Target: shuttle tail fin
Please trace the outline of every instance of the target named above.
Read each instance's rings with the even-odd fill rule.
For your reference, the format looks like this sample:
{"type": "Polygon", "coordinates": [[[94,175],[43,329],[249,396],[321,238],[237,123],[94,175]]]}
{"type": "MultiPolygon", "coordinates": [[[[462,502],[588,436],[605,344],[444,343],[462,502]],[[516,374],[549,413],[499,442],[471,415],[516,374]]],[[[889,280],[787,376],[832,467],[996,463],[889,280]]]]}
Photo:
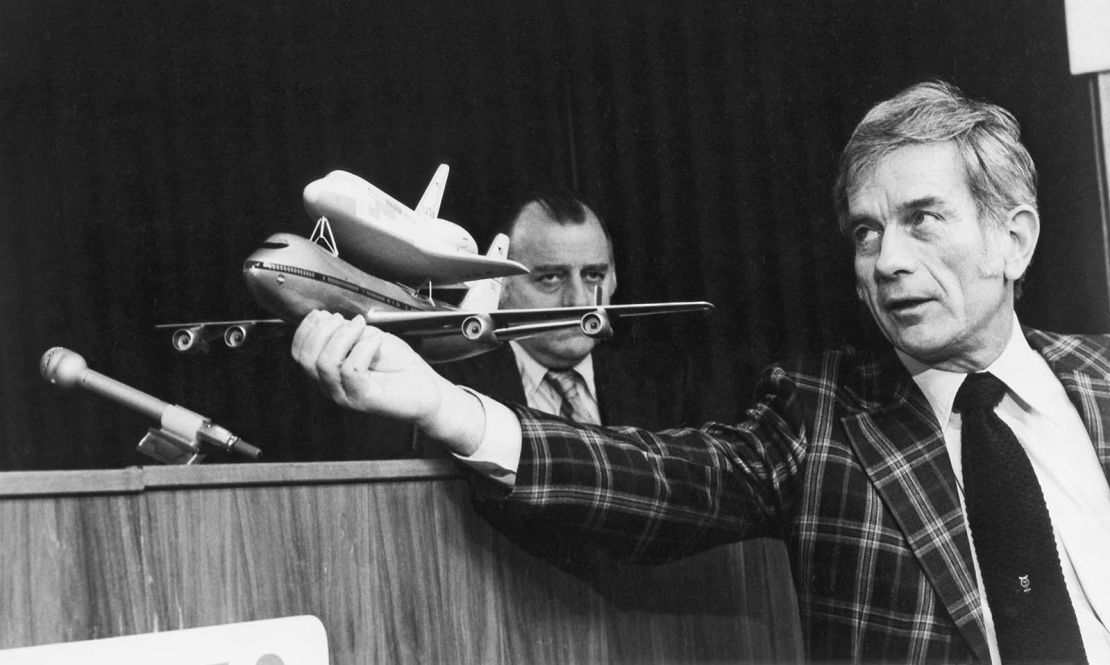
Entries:
{"type": "MultiPolygon", "coordinates": [[[[468,311],[495,311],[499,306],[503,278],[491,278],[468,282],[469,288],[460,305],[461,309],[468,311]]],[[[508,236],[504,234],[497,234],[485,256],[506,259],[509,241],[508,236]]]]}
{"type": "Polygon", "coordinates": [[[449,173],[449,166],[446,164],[441,164],[437,169],[433,177],[417,205],[415,209],[417,213],[432,219],[437,219],[447,178],[449,173]]]}

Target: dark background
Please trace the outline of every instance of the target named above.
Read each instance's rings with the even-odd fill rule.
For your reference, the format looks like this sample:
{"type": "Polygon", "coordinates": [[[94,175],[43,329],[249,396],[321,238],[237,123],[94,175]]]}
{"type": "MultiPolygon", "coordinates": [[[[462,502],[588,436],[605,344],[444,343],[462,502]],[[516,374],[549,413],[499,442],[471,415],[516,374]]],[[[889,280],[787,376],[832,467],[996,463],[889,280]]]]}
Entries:
{"type": "Polygon", "coordinates": [[[728,419],[742,406],[758,367],[767,361],[867,336],[868,325],[853,297],[849,247],[835,232],[830,193],[835,160],[851,129],[870,105],[921,79],[941,77],[1015,112],[1041,174],[1042,242],[1018,310],[1026,324],[1085,333],[1107,331],[1108,303],[1088,81],[1069,75],[1063,1],[597,2],[351,2],[284,0],[272,3],[165,1],[98,3],[55,0],[3,0],[0,17],[0,469],[91,468],[146,463],[133,448],[151,422],[93,394],[50,387],[37,374],[44,350],[58,344],[82,353],[93,369],[206,415],[264,448],[270,461],[332,459],[373,454],[352,451],[342,415],[315,394],[288,357],[288,339],[198,358],[176,356],[155,323],[260,316],[240,277],[241,261],[271,232],[310,233],[300,196],[304,185],[336,168],[357,173],[412,206],[441,161],[453,168],[440,214],[471,229],[482,245],[515,198],[538,184],[575,186],[598,207],[614,231],[620,272],[619,302],[706,298],[718,306],[710,316],[677,316],[619,329],[616,344],[659,342],[689,353],[704,377],[702,399],[709,414],[728,419]]]}

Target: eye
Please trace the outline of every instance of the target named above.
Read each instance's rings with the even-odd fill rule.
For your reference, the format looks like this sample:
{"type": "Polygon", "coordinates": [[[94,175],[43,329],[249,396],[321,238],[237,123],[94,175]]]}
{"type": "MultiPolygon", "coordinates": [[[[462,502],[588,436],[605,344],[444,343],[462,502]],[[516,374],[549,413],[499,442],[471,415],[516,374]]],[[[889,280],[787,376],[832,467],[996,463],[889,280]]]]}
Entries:
{"type": "Polygon", "coordinates": [[[876,227],[864,224],[860,224],[853,229],[851,234],[857,253],[867,253],[877,247],[881,237],[880,229],[876,227]]]}
{"type": "Polygon", "coordinates": [[[602,282],[606,277],[607,273],[603,271],[586,271],[584,274],[585,281],[593,283],[602,282]]]}
{"type": "Polygon", "coordinates": [[[910,221],[912,225],[916,226],[939,219],[938,216],[933,212],[925,210],[916,210],[911,214],[910,221]]]}
{"type": "Polygon", "coordinates": [[[564,280],[564,273],[557,271],[553,272],[533,273],[531,281],[540,289],[547,291],[555,290],[561,287],[564,280]]]}

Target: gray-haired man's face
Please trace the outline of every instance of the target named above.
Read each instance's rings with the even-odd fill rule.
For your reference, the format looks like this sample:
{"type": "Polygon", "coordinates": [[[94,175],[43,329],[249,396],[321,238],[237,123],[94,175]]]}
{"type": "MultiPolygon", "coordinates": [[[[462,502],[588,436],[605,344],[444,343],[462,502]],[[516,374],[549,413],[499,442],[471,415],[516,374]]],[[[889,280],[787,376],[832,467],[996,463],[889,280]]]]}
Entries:
{"type": "Polygon", "coordinates": [[[1003,226],[981,223],[956,147],[950,143],[903,147],[882,158],[874,170],[851,190],[848,203],[849,230],[855,249],[855,269],[858,291],[886,338],[898,349],[928,365],[966,372],[994,360],[1008,341],[1013,319],[1012,289],[1005,275],[1014,240],[1003,226]]]}

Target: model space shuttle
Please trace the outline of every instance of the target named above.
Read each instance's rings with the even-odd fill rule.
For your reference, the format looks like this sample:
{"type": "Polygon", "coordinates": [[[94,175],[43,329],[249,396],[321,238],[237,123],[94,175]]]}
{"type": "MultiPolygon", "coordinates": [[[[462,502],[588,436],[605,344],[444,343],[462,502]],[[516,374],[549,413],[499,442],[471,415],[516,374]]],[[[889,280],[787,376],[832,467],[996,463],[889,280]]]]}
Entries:
{"type": "Polygon", "coordinates": [[[205,351],[211,341],[221,339],[227,347],[238,348],[261,329],[298,323],[309,312],[318,309],[366,318],[366,323],[402,337],[429,362],[445,362],[484,353],[507,341],[551,330],[577,327],[589,337],[606,338],[612,336],[611,318],[712,309],[711,303],[701,301],[611,305],[597,303],[593,306],[499,310],[501,277],[528,273],[526,266],[507,258],[508,237],[498,234],[485,254],[480,254],[472,236],[463,227],[437,217],[448,174],[448,165],[440,165],[416,207],[410,209],[364,179],[344,171],[334,171],[304,187],[304,207],[316,225],[308,238],[286,233],[273,234],[244,261],[243,274],[254,299],[278,318],[162,324],[156,328],[171,330],[172,347],[184,353],[205,351]],[[467,292],[457,306],[433,299],[436,290],[462,286],[467,292]]]}

